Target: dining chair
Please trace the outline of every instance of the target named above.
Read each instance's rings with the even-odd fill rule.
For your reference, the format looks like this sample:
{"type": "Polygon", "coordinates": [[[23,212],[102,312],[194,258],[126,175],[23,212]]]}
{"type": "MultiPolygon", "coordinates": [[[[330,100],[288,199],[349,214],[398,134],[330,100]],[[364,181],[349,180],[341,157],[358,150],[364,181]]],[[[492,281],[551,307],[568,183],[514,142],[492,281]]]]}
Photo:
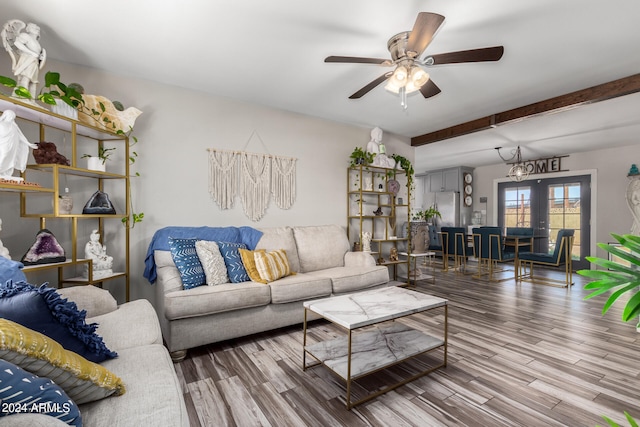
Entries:
{"type": "Polygon", "coordinates": [[[535,283],[566,287],[573,285],[572,276],[572,260],[571,253],[575,230],[573,229],[560,229],[558,232],[553,253],[520,252],[519,257],[519,262],[521,270],[519,276],[521,280],[531,281],[535,283]],[[564,281],[540,276],[534,276],[534,265],[549,267],[564,267],[565,277],[564,281]]]}
{"type": "MultiPolygon", "coordinates": [[[[530,238],[530,242],[529,249],[523,251],[529,252],[533,252],[533,245],[534,229],[530,227],[506,227],[506,231],[505,236],[516,236],[521,238],[530,238]]],[[[504,248],[505,252],[516,252],[516,247],[511,246],[507,246],[504,248]]]]}
{"type": "Polygon", "coordinates": [[[506,252],[501,228],[497,227],[482,227],[473,229],[474,255],[478,263],[478,272],[472,277],[477,278],[481,278],[486,275],[490,281],[495,281],[504,280],[508,278],[497,279],[493,275],[507,270],[498,264],[515,260],[515,252],[506,252]]]}
{"type": "Polygon", "coordinates": [[[428,251],[433,252],[438,256],[443,257],[443,250],[442,237],[440,233],[438,233],[436,225],[428,225],[428,232],[429,240],[428,251]]]}
{"type": "Polygon", "coordinates": [[[444,271],[449,271],[449,259],[453,257],[454,263],[453,269],[457,272],[466,270],[467,261],[468,257],[473,256],[473,248],[468,246],[466,228],[462,227],[442,227],[441,230],[442,238],[444,271]]]}

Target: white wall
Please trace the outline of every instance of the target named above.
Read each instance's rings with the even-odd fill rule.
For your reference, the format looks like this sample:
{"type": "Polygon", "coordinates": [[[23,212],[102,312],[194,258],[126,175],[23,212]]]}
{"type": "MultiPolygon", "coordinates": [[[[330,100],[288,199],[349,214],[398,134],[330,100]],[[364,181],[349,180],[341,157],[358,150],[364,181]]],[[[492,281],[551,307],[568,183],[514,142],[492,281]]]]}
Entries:
{"type": "MultiPolygon", "coordinates": [[[[46,69],[60,71],[62,82],[80,82],[87,93],[103,95],[113,100],[119,100],[126,106],[135,106],[144,112],[136,122],[134,133],[140,141],[135,148],[139,156],[134,168],[143,176],[134,179],[132,188],[136,211],[145,212],[145,220],[131,231],[131,299],[147,298],[154,302],[152,286],[142,277],[144,256],[151,238],[156,230],[167,225],[210,226],[248,225],[259,227],[294,225],[346,224],[346,172],[350,154],[355,146],[366,147],[371,129],[347,125],[185,90],[177,87],[105,73],[93,69],[48,61],[46,69]],[[263,219],[255,224],[246,217],[238,199],[233,210],[221,211],[208,194],[208,166],[207,147],[297,157],[297,199],[291,210],[281,210],[272,203],[263,219]],[[248,140],[254,131],[260,136],[248,140]]],[[[37,220],[24,221],[14,215],[18,205],[18,195],[1,195],[0,216],[5,222],[0,238],[11,251],[14,259],[20,258],[30,244],[37,229],[37,220]]],[[[413,161],[415,152],[406,138],[385,133],[383,139],[389,154],[397,153],[413,161]]],[[[123,302],[122,286],[114,285],[109,289],[123,302]]],[[[0,75],[11,75],[4,57],[0,63],[0,75]]]]}
{"type": "MultiPolygon", "coordinates": [[[[595,232],[592,236],[592,247],[598,242],[608,242],[612,241],[610,234],[615,233],[622,234],[630,232],[633,220],[631,213],[627,206],[625,197],[628,180],[626,176],[632,163],[640,164],[640,145],[626,147],[605,149],[582,153],[576,153],[562,159],[562,168],[574,174],[584,174],[595,170],[596,182],[592,182],[592,216],[595,220],[595,224],[592,228],[595,232]]],[[[497,216],[494,189],[497,181],[503,179],[509,167],[501,163],[495,165],[479,167],[474,170],[474,210],[487,209],[488,224],[496,224],[497,216]],[[479,203],[479,197],[488,197],[487,205],[479,203]]],[[[597,249],[596,255],[602,257],[606,256],[604,251],[597,249]]],[[[551,177],[553,174],[545,174],[540,177],[551,177]]]]}

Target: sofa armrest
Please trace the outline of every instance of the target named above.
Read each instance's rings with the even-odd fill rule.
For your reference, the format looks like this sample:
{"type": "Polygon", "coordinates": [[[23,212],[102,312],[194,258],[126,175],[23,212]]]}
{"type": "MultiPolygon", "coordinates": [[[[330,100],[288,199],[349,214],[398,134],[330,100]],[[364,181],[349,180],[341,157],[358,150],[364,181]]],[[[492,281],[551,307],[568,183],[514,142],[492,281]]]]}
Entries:
{"type": "Polygon", "coordinates": [[[345,267],[372,267],[376,266],[376,262],[371,253],[367,252],[346,252],[344,259],[345,263],[345,267]]]}
{"type": "Polygon", "coordinates": [[[68,427],[68,424],[52,416],[38,413],[21,413],[19,414],[14,414],[3,417],[0,417],[0,427],[68,427]]]}
{"type": "Polygon", "coordinates": [[[74,302],[77,306],[79,310],[87,310],[87,318],[89,318],[109,313],[117,309],[117,302],[113,296],[106,290],[98,288],[92,285],[81,285],[56,290],[62,297],[74,302]]]}

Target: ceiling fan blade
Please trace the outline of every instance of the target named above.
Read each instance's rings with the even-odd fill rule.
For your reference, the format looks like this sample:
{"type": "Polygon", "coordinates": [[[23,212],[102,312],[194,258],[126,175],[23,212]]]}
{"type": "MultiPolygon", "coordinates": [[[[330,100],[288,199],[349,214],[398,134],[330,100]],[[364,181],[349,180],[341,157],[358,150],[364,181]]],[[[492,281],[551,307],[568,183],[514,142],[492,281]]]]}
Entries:
{"type": "Polygon", "coordinates": [[[391,65],[391,61],[387,59],[373,58],[358,57],[336,56],[329,56],[323,61],[326,63],[363,63],[372,64],[387,65],[391,65]]]}
{"type": "Polygon", "coordinates": [[[440,93],[441,89],[432,81],[434,80],[429,79],[422,87],[421,85],[420,91],[424,97],[424,98],[428,98],[436,95],[440,93]]]}
{"type": "Polygon", "coordinates": [[[426,12],[419,13],[409,36],[406,47],[406,51],[410,51],[415,52],[415,58],[420,56],[431,42],[433,37],[444,21],[445,17],[438,14],[426,12]]]}
{"type": "Polygon", "coordinates": [[[504,46],[496,46],[494,47],[482,48],[432,55],[426,58],[425,62],[430,65],[438,65],[456,63],[479,62],[496,61],[500,60],[504,52],[504,46]],[[430,57],[434,62],[431,64],[430,57]]]}
{"type": "Polygon", "coordinates": [[[373,89],[386,80],[393,74],[389,72],[384,74],[371,82],[350,96],[349,95],[349,99],[359,99],[373,89]]]}

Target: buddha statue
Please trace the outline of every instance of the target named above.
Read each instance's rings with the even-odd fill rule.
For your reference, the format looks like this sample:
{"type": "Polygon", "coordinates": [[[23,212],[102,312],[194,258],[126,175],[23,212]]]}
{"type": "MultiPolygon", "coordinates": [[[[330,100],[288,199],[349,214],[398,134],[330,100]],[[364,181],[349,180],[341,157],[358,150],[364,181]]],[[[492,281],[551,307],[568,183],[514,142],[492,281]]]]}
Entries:
{"type": "MultiPolygon", "coordinates": [[[[100,279],[109,276],[113,274],[112,270],[113,260],[112,256],[107,255],[106,250],[106,246],[101,244],[99,240],[100,239],[100,235],[97,230],[93,230],[90,236],[90,238],[85,247],[85,259],[91,259],[93,264],[93,279],[100,279]]],[[[88,277],[88,266],[85,270],[85,277],[88,277]]]]}

